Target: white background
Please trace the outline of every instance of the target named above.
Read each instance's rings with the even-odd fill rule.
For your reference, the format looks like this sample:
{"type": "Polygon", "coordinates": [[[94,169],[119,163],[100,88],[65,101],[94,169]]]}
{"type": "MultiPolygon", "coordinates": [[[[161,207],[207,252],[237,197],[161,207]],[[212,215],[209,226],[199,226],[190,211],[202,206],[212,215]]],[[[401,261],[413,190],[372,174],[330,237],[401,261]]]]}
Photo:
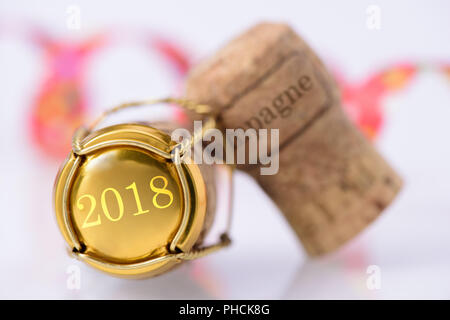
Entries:
{"type": "MultiPolygon", "coordinates": [[[[231,248],[189,264],[155,279],[141,280],[123,280],[104,275],[69,257],[55,222],[51,201],[53,182],[59,163],[42,158],[30,142],[23,122],[43,71],[41,50],[15,35],[3,35],[0,39],[0,263],[0,298],[56,298],[60,299],[123,298],[234,298],[239,299],[358,298],[450,298],[450,169],[450,125],[450,82],[437,72],[422,72],[408,90],[390,96],[385,103],[388,123],[377,141],[378,148],[404,178],[405,186],[401,194],[376,222],[347,246],[324,259],[309,260],[280,213],[252,180],[243,174],[237,174],[235,216],[232,234],[234,242],[231,248]],[[372,291],[366,286],[368,265],[378,265],[381,271],[381,289],[372,291]],[[81,289],[72,291],[67,288],[67,270],[72,265],[79,266],[81,274],[81,289]]],[[[339,66],[349,78],[357,82],[384,65],[405,60],[427,62],[450,59],[450,3],[446,1],[130,1],[118,3],[111,1],[3,1],[0,5],[0,21],[27,21],[35,23],[57,37],[77,40],[103,30],[126,28],[161,32],[180,42],[198,59],[211,53],[231,38],[260,20],[283,21],[292,25],[328,63],[339,66]],[[373,3],[381,8],[381,31],[369,30],[366,26],[366,9],[373,3]],[[72,3],[81,9],[81,29],[73,31],[66,28],[67,9],[72,3]]],[[[87,77],[94,113],[117,103],[137,98],[164,96],[175,91],[174,80],[165,73],[166,69],[143,48],[121,46],[108,49],[92,61],[87,77]]]]}

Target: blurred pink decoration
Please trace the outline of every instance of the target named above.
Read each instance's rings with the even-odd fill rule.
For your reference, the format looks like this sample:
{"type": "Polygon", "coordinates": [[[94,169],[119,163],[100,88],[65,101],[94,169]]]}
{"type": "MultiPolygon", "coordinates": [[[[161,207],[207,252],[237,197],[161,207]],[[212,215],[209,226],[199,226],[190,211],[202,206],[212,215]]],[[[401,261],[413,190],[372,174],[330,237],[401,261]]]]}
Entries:
{"type": "Polygon", "coordinates": [[[352,119],[366,136],[371,139],[375,138],[382,128],[385,117],[383,107],[384,98],[392,92],[403,88],[407,86],[416,74],[418,69],[415,63],[398,63],[387,69],[378,72],[359,83],[349,83],[341,74],[337,73],[336,78],[341,89],[344,108],[352,119]]]}
{"type": "MultiPolygon", "coordinates": [[[[350,83],[338,72],[335,73],[335,77],[341,90],[344,110],[367,138],[374,140],[382,129],[385,121],[384,104],[384,98],[392,92],[405,87],[411,82],[418,69],[413,63],[398,63],[389,68],[375,73],[362,82],[350,83]]],[[[370,259],[367,255],[364,244],[362,243],[356,245],[356,249],[344,252],[345,269],[350,273],[356,270],[360,270],[364,266],[368,265],[370,259]]]]}
{"type": "MultiPolygon", "coordinates": [[[[70,149],[71,138],[74,130],[84,122],[89,106],[88,96],[89,88],[86,88],[84,77],[89,59],[92,55],[107,45],[121,41],[121,37],[113,37],[112,33],[104,33],[79,43],[57,41],[35,27],[23,27],[31,36],[31,40],[45,51],[46,72],[33,102],[30,120],[31,135],[34,142],[43,153],[51,157],[58,158],[64,157],[70,149]]],[[[419,70],[419,63],[409,62],[394,63],[391,67],[376,72],[360,82],[350,83],[341,71],[333,73],[341,89],[344,108],[351,118],[368,138],[375,139],[382,129],[385,119],[384,109],[383,105],[385,97],[391,93],[404,88],[413,80],[419,70]]],[[[177,43],[159,35],[149,32],[144,38],[149,48],[157,52],[161,58],[167,62],[168,66],[175,75],[176,81],[179,85],[192,65],[190,57],[184,49],[177,43]]],[[[178,121],[183,122],[187,121],[185,114],[179,110],[174,110],[174,116],[178,121]]],[[[439,64],[439,70],[450,78],[450,64],[439,64]]]]}
{"type": "Polygon", "coordinates": [[[98,49],[104,45],[104,38],[99,35],[80,44],[76,44],[57,41],[41,34],[37,34],[35,40],[45,51],[46,73],[33,103],[30,120],[31,134],[33,140],[44,153],[50,157],[63,158],[70,149],[71,138],[74,130],[83,123],[88,106],[84,75],[88,58],[98,49]]]}
{"type": "Polygon", "coordinates": [[[176,44],[162,37],[157,36],[150,39],[150,46],[158,52],[160,53],[161,57],[165,59],[173,69],[179,77],[184,77],[190,68],[191,64],[190,59],[186,51],[176,44]]]}
{"type": "Polygon", "coordinates": [[[450,82],[450,63],[444,63],[441,65],[441,69],[444,73],[450,82]]]}

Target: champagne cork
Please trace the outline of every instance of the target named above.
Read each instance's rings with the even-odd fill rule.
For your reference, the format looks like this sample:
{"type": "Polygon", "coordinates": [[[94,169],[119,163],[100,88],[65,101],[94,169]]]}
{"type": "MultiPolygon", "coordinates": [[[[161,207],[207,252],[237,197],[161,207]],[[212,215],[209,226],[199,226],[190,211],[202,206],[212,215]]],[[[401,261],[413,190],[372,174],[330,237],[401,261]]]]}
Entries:
{"type": "Polygon", "coordinates": [[[232,128],[279,129],[279,172],[273,175],[260,175],[259,165],[237,166],[252,176],[275,203],[284,215],[309,254],[315,256],[333,251],[355,236],[368,225],[389,205],[401,188],[402,180],[350,121],[342,110],[338,87],[320,60],[304,41],[288,25],[263,23],[252,28],[232,41],[209,59],[201,63],[192,70],[187,81],[186,96],[191,100],[212,106],[218,116],[218,122],[221,128],[232,128]]]}

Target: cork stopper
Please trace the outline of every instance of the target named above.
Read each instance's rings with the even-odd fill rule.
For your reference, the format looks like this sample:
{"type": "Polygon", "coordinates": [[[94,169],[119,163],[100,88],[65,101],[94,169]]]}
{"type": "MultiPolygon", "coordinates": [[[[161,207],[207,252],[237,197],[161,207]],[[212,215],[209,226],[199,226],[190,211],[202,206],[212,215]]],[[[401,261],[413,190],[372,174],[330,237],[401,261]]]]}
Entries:
{"type": "Polygon", "coordinates": [[[320,255],[333,251],[356,235],[374,220],[391,202],[401,188],[402,180],[350,121],[342,110],[338,87],[320,60],[311,49],[289,26],[282,24],[262,23],[252,28],[232,41],[207,60],[194,67],[187,81],[186,98],[212,106],[217,114],[220,128],[232,128],[279,129],[279,172],[274,175],[260,175],[259,165],[237,166],[251,175],[280,209],[310,255],[320,255]]]}

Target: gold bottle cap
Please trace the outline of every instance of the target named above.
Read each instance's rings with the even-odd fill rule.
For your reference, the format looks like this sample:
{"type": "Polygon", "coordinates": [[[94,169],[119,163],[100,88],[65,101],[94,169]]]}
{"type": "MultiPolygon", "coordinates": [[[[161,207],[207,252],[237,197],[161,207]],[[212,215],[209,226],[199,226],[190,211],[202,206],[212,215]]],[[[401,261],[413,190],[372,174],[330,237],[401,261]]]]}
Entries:
{"type": "Polygon", "coordinates": [[[56,179],[54,193],[54,202],[57,221],[64,238],[77,256],[92,266],[103,271],[117,276],[130,277],[152,276],[168,270],[180,261],[180,256],[190,251],[199,237],[204,222],[206,206],[206,195],[204,181],[197,165],[178,161],[180,156],[175,143],[168,135],[157,129],[141,124],[121,124],[104,128],[90,133],[77,144],[60,170],[56,179]]]}

